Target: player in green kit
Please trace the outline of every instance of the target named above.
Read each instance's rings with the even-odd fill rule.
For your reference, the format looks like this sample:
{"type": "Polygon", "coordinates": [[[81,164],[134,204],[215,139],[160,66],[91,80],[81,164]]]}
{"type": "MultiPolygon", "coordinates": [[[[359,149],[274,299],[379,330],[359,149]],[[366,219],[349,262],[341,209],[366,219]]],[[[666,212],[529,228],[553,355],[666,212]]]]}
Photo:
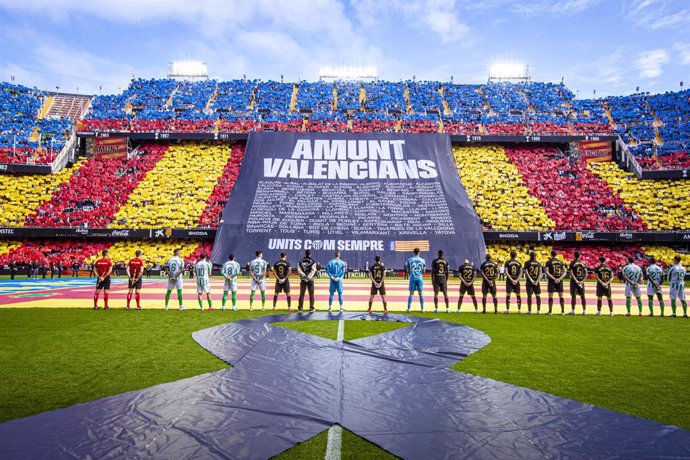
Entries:
{"type": "Polygon", "coordinates": [[[241,267],[235,260],[234,254],[229,254],[229,260],[224,263],[221,269],[221,273],[225,280],[224,285],[224,291],[222,301],[222,306],[221,310],[225,310],[228,292],[232,292],[232,307],[233,311],[237,311],[237,278],[241,272],[241,267]]]}
{"type": "Polygon", "coordinates": [[[257,288],[261,290],[262,311],[265,311],[265,302],[266,298],[265,294],[266,286],[265,280],[268,270],[268,263],[262,258],[263,256],[262,251],[255,251],[256,258],[249,263],[249,272],[252,279],[251,281],[250,306],[250,310],[252,312],[255,293],[257,288]]]}
{"type": "Polygon", "coordinates": [[[185,309],[182,303],[182,298],[184,261],[179,257],[180,249],[175,249],[172,259],[171,257],[166,264],[166,269],[168,276],[168,283],[165,298],[165,310],[168,311],[168,305],[172,290],[176,288],[178,298],[179,310],[182,311],[185,309]]]}
{"type": "Polygon", "coordinates": [[[628,265],[625,266],[622,271],[623,278],[626,284],[625,289],[627,316],[631,316],[631,297],[634,295],[637,301],[639,312],[639,316],[642,316],[642,311],[643,307],[641,297],[641,291],[639,285],[643,277],[642,270],[638,265],[634,264],[634,257],[628,257],[628,265]]]}
{"type": "Polygon", "coordinates": [[[195,266],[195,270],[198,302],[201,310],[203,311],[203,304],[202,297],[205,293],[208,303],[208,310],[213,310],[212,304],[211,293],[210,280],[212,269],[212,265],[206,258],[206,254],[202,253],[200,256],[200,260],[195,266]]]}
{"type": "Polygon", "coordinates": [[[672,317],[676,317],[676,300],[680,299],[682,304],[683,312],[683,316],[687,318],[688,317],[687,310],[687,304],[685,296],[685,279],[686,271],[681,263],[681,259],[678,255],[674,257],[674,265],[669,269],[668,276],[668,280],[670,284],[670,295],[672,311],[672,317]]]}
{"type": "Polygon", "coordinates": [[[506,262],[504,266],[506,277],[506,309],[505,313],[508,314],[510,309],[510,301],[511,293],[515,293],[517,303],[518,313],[519,315],[521,312],[521,306],[520,279],[522,275],[522,266],[516,259],[517,251],[511,251],[510,256],[510,260],[506,262]]]}
{"type": "Polygon", "coordinates": [[[649,265],[646,270],[646,276],[648,281],[647,288],[648,304],[650,313],[648,315],[654,317],[653,308],[654,295],[656,295],[658,299],[660,307],[660,316],[664,317],[664,311],[665,305],[664,305],[662,284],[664,280],[664,275],[663,270],[657,263],[655,257],[651,257],[649,265]]]}

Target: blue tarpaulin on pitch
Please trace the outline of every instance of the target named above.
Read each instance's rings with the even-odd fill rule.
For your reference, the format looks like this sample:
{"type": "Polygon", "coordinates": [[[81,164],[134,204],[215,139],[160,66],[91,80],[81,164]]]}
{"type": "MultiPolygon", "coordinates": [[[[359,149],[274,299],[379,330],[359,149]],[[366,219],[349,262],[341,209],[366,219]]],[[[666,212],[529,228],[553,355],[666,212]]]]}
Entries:
{"type": "Polygon", "coordinates": [[[213,354],[236,367],[0,424],[0,451],[2,458],[31,459],[62,458],[269,458],[338,424],[401,458],[439,458],[690,458],[690,432],[560,397],[451,370],[447,367],[491,343],[487,335],[466,326],[436,320],[397,315],[307,313],[266,316],[225,324],[194,333],[194,339],[213,354]],[[337,342],[273,326],[272,322],[334,319],[398,321],[411,322],[410,327],[350,342],[337,342]]]}

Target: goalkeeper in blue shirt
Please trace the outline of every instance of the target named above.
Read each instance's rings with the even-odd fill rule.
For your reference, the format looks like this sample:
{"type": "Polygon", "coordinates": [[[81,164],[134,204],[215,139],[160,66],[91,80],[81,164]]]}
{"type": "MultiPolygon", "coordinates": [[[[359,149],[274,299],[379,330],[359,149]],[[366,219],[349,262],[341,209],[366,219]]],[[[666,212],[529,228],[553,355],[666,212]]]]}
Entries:
{"type": "Polygon", "coordinates": [[[341,312],[345,310],[343,306],[343,283],[342,279],[346,273],[347,267],[346,263],[340,259],[340,251],[335,251],[335,258],[328,262],[326,268],[326,272],[330,280],[329,293],[329,298],[328,311],[332,311],[332,305],[335,293],[337,292],[341,312]]]}
{"type": "Polygon", "coordinates": [[[413,298],[415,292],[419,293],[420,304],[422,313],[424,310],[423,281],[423,275],[426,267],[425,260],[419,256],[420,250],[419,248],[415,248],[413,252],[414,253],[413,257],[409,258],[405,266],[405,270],[409,277],[409,292],[407,308],[407,312],[410,311],[413,298]]]}

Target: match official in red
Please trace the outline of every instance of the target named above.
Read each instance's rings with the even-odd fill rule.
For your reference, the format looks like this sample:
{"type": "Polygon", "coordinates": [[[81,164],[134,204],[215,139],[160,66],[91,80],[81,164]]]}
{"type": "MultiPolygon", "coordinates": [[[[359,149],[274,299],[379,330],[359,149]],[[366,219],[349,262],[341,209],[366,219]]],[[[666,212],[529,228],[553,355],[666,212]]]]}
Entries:
{"type": "Polygon", "coordinates": [[[108,250],[102,250],[102,258],[98,260],[94,263],[94,269],[97,279],[96,289],[94,295],[94,310],[98,309],[98,300],[101,288],[104,292],[104,310],[108,310],[109,292],[111,281],[110,275],[111,275],[113,267],[112,261],[107,257],[108,253],[108,250]]]}
{"type": "Polygon", "coordinates": [[[135,295],[137,310],[141,310],[140,299],[140,292],[142,285],[142,278],[144,265],[144,261],[139,257],[143,254],[141,250],[136,250],[135,257],[128,262],[126,269],[129,280],[126,309],[129,310],[133,292],[135,290],[135,295]]]}

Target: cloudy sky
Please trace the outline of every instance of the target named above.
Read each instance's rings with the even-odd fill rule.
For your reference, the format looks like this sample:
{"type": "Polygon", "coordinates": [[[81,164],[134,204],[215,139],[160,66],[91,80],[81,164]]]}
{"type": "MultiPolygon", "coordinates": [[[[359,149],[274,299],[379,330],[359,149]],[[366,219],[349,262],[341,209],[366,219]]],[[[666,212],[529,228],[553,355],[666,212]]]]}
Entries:
{"type": "Polygon", "coordinates": [[[408,78],[427,79],[472,83],[486,82],[490,64],[500,59],[528,63],[534,81],[564,81],[583,97],[631,93],[639,86],[642,91],[659,92],[678,89],[680,80],[690,87],[690,0],[258,0],[0,0],[0,73],[2,80],[50,89],[60,85],[62,91],[114,93],[126,86],[132,77],[164,77],[170,61],[187,57],[207,61],[211,77],[221,79],[248,77],[266,79],[317,79],[321,65],[375,65],[382,78],[395,81],[408,78]]]}

